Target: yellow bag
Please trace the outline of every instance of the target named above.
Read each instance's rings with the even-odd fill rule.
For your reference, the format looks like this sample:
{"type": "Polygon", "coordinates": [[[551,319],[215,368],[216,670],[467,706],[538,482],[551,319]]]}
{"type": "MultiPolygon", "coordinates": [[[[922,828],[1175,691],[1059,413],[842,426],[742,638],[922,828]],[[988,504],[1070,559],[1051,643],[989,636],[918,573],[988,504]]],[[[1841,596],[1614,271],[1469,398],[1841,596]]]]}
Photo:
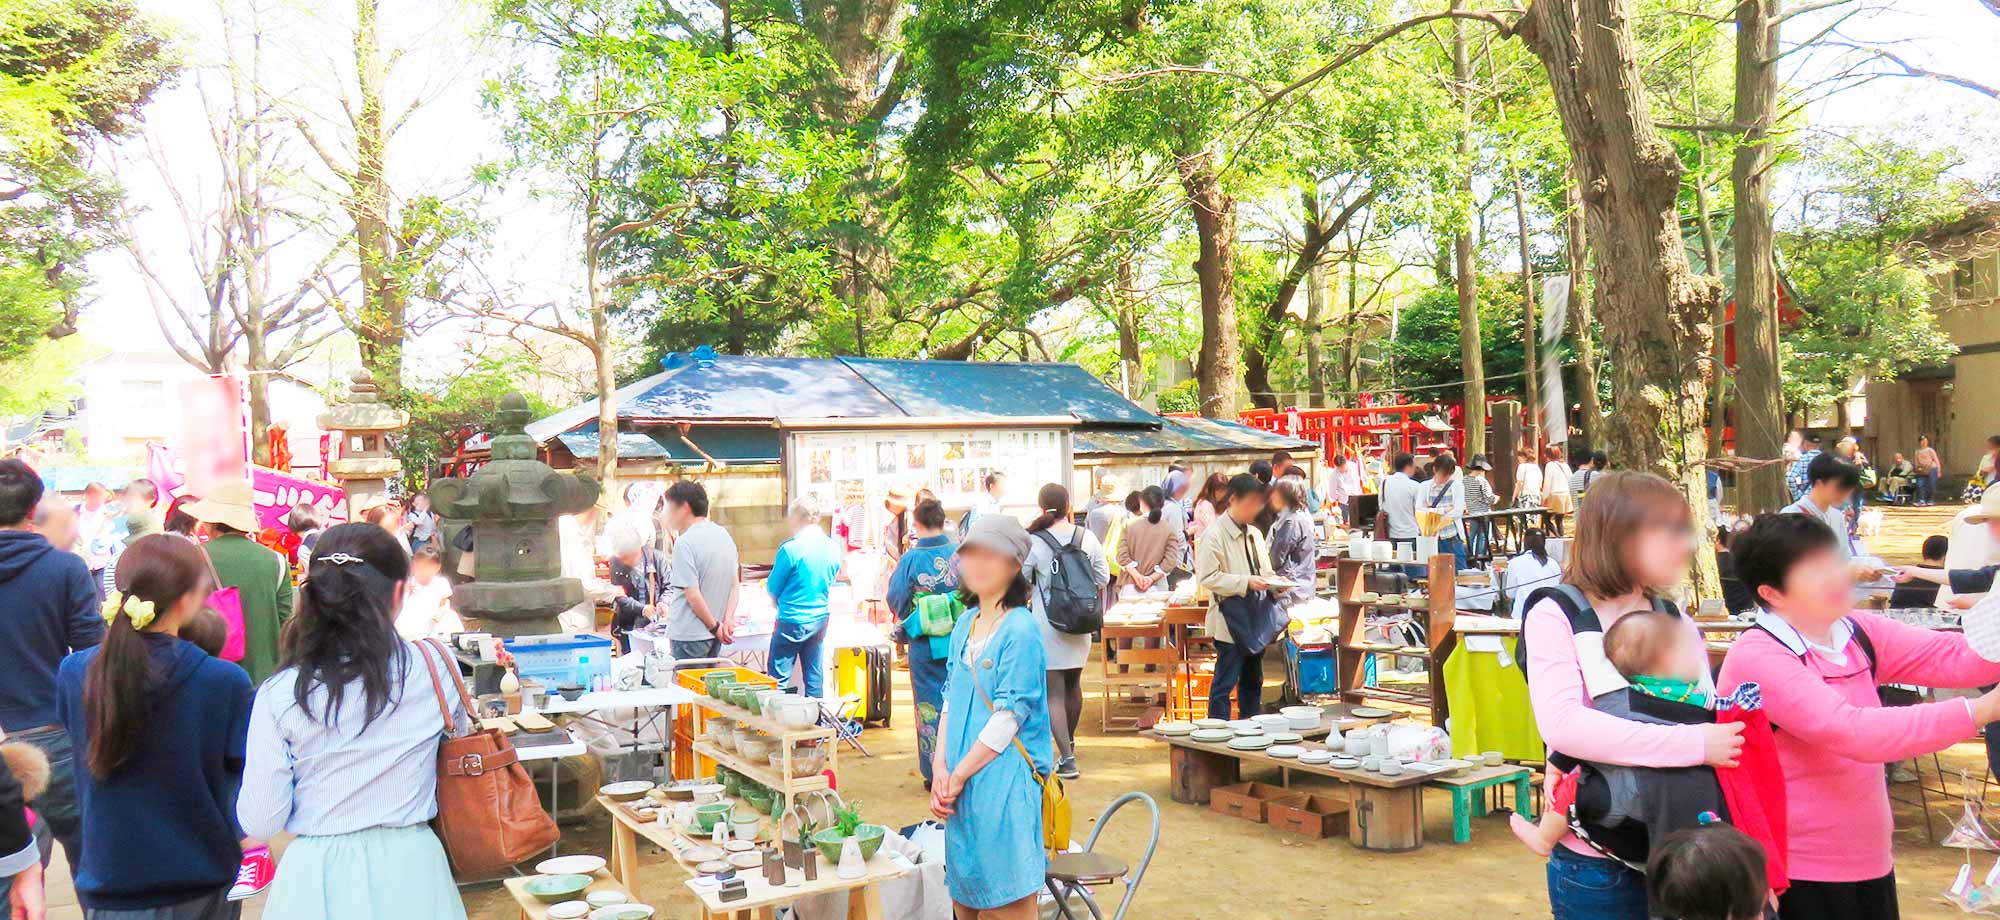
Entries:
{"type": "MultiPolygon", "coordinates": [[[[1066,850],[1069,846],[1072,820],[1070,804],[1062,780],[1052,771],[1045,775],[1038,773],[1033,759],[1016,733],[1012,744],[1027,764],[1032,775],[1039,776],[1042,788],[1042,819],[1044,835],[1044,848],[1051,857],[1066,850]]],[[[974,686],[991,712],[997,711],[990,698],[975,677],[974,686]]],[[[1057,752],[1052,750],[1052,764],[1057,752]]]]}

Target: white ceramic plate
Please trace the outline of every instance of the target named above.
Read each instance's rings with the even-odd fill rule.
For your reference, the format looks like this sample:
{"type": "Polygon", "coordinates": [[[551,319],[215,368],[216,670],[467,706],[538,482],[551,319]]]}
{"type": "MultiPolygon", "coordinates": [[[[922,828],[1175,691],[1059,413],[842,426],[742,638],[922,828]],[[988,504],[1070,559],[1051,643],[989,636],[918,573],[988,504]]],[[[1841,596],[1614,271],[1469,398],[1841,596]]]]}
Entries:
{"type": "Polygon", "coordinates": [[[1268,732],[1267,735],[1275,744],[1296,744],[1303,741],[1303,736],[1295,732],[1287,731],[1278,731],[1276,732],[1268,732]]]}
{"type": "Polygon", "coordinates": [[[628,903],[608,906],[594,911],[589,915],[589,920],[646,920],[654,915],[654,909],[646,905],[628,903]]]}
{"type": "Polygon", "coordinates": [[[1196,731],[1195,723],[1184,721],[1163,721],[1155,724],[1153,730],[1157,733],[1163,735],[1186,735],[1196,731]]]}
{"type": "Polygon", "coordinates": [[[1231,740],[1233,733],[1226,729],[1198,729],[1190,735],[1191,740],[1203,743],[1213,743],[1231,740]]]}
{"type": "Polygon", "coordinates": [[[554,920],[582,920],[591,910],[590,905],[583,901],[566,901],[551,905],[548,909],[546,916],[554,920]]]}
{"type": "Polygon", "coordinates": [[[1330,758],[1327,764],[1328,766],[1341,769],[1355,769],[1359,767],[1360,763],[1358,759],[1350,756],[1341,755],[1337,755],[1330,758]]]}
{"type": "Polygon", "coordinates": [[[578,854],[551,858],[536,864],[535,871],[540,874],[551,875],[581,874],[588,875],[603,869],[607,864],[604,858],[586,854],[578,854]]]}
{"type": "Polygon", "coordinates": [[[1332,752],[1324,750],[1310,750],[1299,753],[1298,758],[1301,763],[1316,765],[1325,765],[1335,758],[1332,752]]]}
{"type": "Polygon", "coordinates": [[[1254,716],[1249,720],[1267,728],[1283,728],[1288,722],[1287,717],[1280,714],[1267,713],[1254,716]]]}
{"type": "Polygon", "coordinates": [[[1271,757],[1284,759],[1299,758],[1304,752],[1303,748],[1294,745],[1285,744],[1272,746],[1265,752],[1271,757]]]}
{"type": "Polygon", "coordinates": [[[1393,711],[1369,707],[1357,707],[1349,711],[1351,715],[1357,718],[1367,719],[1388,718],[1396,715],[1393,711]]]}
{"type": "Polygon", "coordinates": [[[1229,747],[1240,750],[1261,750],[1272,746],[1268,737],[1258,736],[1232,738],[1228,743],[1229,747]]]}
{"type": "Polygon", "coordinates": [[[1228,727],[1229,723],[1227,720],[1211,718],[1199,718],[1192,721],[1196,729],[1216,729],[1228,727]]]}
{"type": "Polygon", "coordinates": [[[592,908],[600,908],[626,902],[628,898],[624,892],[612,890],[605,890],[587,893],[586,900],[592,908]]]}

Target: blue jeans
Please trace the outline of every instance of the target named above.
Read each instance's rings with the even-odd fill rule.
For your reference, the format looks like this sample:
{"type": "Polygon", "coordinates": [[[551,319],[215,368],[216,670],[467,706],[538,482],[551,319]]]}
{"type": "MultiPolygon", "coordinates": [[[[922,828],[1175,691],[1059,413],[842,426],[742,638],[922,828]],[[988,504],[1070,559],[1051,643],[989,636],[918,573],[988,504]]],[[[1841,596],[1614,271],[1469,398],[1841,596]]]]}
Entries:
{"type": "Polygon", "coordinates": [[[1610,859],[1581,855],[1559,844],[1547,863],[1547,883],[1552,917],[1556,920],[1647,920],[1649,915],[1644,875],[1610,859]]]}
{"type": "Polygon", "coordinates": [[[1263,688],[1262,654],[1248,654],[1239,643],[1216,641],[1213,645],[1217,655],[1212,676],[1208,714],[1210,718],[1230,719],[1230,698],[1235,695],[1239,719],[1247,719],[1259,713],[1263,688]]]}
{"type": "Polygon", "coordinates": [[[1918,475],[1913,481],[1914,487],[1913,501],[1920,503],[1929,503],[1934,501],[1936,486],[1939,478],[1937,473],[1935,471],[1918,475]]]}
{"type": "MultiPolygon", "coordinates": [[[[74,775],[75,768],[71,741],[66,732],[60,729],[25,732],[9,736],[8,740],[24,742],[42,750],[49,760],[51,769],[48,788],[30,805],[62,846],[69,865],[72,879],[77,877],[82,856],[80,818],[74,775]]],[[[11,878],[0,879],[0,901],[11,891],[11,878]]]]}
{"type": "MultiPolygon", "coordinates": [[[[1484,520],[1466,522],[1464,526],[1467,539],[1467,557],[1485,557],[1489,555],[1490,535],[1493,522],[1484,520]]],[[[1466,560],[1461,559],[1461,568],[1466,560]]]]}
{"type": "Polygon", "coordinates": [[[804,694],[809,697],[820,698],[823,694],[823,670],[822,649],[827,625],[825,619],[803,624],[781,620],[777,622],[769,648],[767,670],[782,690],[789,687],[794,659],[798,659],[803,671],[804,694]]]}
{"type": "Polygon", "coordinates": [[[1468,550],[1466,542],[1463,538],[1454,537],[1439,539],[1439,552],[1451,554],[1455,559],[1456,570],[1465,570],[1468,566],[1468,550]]]}

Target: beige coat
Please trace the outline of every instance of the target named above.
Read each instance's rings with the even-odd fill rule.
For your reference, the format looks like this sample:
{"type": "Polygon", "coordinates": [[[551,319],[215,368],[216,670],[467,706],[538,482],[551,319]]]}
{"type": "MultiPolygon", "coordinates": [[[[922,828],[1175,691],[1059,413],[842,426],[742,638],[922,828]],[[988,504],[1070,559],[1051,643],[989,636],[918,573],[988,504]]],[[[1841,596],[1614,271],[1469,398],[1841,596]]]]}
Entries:
{"type": "Polygon", "coordinates": [[[1222,513],[1204,531],[1197,546],[1195,561],[1197,579],[1211,597],[1204,627],[1211,638],[1219,642],[1234,642],[1227,629],[1219,604],[1221,598],[1239,596],[1248,593],[1251,574],[1251,561],[1254,556],[1256,574],[1269,576],[1275,571],[1264,535],[1253,527],[1238,525],[1232,517],[1222,513]]]}

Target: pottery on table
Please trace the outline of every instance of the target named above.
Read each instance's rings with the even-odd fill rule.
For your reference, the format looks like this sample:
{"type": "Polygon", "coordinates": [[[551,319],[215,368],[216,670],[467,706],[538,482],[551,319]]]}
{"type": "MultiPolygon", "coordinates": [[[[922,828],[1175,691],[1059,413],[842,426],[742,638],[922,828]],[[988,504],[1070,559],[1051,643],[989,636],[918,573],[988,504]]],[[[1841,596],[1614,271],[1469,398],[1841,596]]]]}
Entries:
{"type": "Polygon", "coordinates": [[[546,916],[552,920],[582,920],[590,910],[590,905],[584,901],[571,900],[558,903],[550,906],[547,911],[546,916]]]}
{"type": "Polygon", "coordinates": [[[1181,736],[1190,734],[1197,728],[1193,722],[1185,721],[1160,721],[1153,726],[1153,732],[1165,736],[1181,736]]]}
{"type": "Polygon", "coordinates": [[[756,839],[761,832],[762,822],[760,817],[752,817],[745,819],[732,816],[730,823],[732,835],[743,841],[750,841],[756,839]]]}
{"type": "Polygon", "coordinates": [[[1301,734],[1291,731],[1267,732],[1267,736],[1275,744],[1297,744],[1304,740],[1301,734]]]}
{"type": "Polygon", "coordinates": [[[592,882],[591,876],[579,874],[564,874],[539,876],[528,880],[523,887],[526,892],[539,901],[549,904],[553,904],[576,899],[592,882]]]}
{"type": "Polygon", "coordinates": [[[1319,726],[1322,714],[1321,710],[1314,706],[1290,706],[1282,708],[1280,712],[1286,723],[1283,727],[1300,731],[1313,729],[1319,726]]]}
{"type": "Polygon", "coordinates": [[[1379,771],[1382,764],[1382,758],[1378,755],[1370,754],[1359,758],[1359,764],[1360,768],[1371,772],[1379,771]]]}
{"type": "Polygon", "coordinates": [[[754,763],[764,763],[776,746],[776,741],[769,736],[760,732],[750,737],[738,736],[737,741],[736,752],[754,763]]]}
{"type": "Polygon", "coordinates": [[[588,920],[647,920],[655,915],[654,908],[641,904],[622,903],[604,907],[594,911],[589,915],[588,920]]]}
{"type": "Polygon", "coordinates": [[[723,802],[698,805],[695,810],[696,827],[703,833],[710,833],[718,822],[728,821],[728,816],[734,807],[733,803],[723,802]]]}
{"type": "Polygon", "coordinates": [[[580,684],[566,684],[558,687],[557,691],[564,700],[572,702],[577,701],[586,692],[584,687],[580,684]]]}
{"type": "Polygon", "coordinates": [[[1289,724],[1289,719],[1285,715],[1273,713],[1266,713],[1251,717],[1251,721],[1264,728],[1266,732],[1286,729],[1289,724]]]}
{"type": "MultiPolygon", "coordinates": [[[[885,840],[888,829],[880,824],[861,824],[853,835],[860,845],[861,855],[864,860],[872,858],[885,840]]],[[[847,838],[841,835],[836,827],[817,831],[812,837],[812,841],[828,863],[838,865],[842,846],[847,838]]]]}
{"type": "Polygon", "coordinates": [[[629,802],[643,797],[652,790],[655,784],[650,781],[640,780],[614,783],[600,787],[599,794],[615,802],[629,802]]]}
{"type": "Polygon", "coordinates": [[[1198,718],[1193,720],[1193,724],[1196,729],[1218,729],[1228,727],[1229,723],[1227,720],[1212,718],[1198,718]]]}
{"type": "MultiPolygon", "coordinates": [[[[804,776],[818,773],[826,760],[826,750],[820,739],[792,742],[792,776],[804,776]]],[[[784,742],[779,742],[770,753],[767,759],[773,770],[783,770],[784,742]]]]}
{"type": "Polygon", "coordinates": [[[546,875],[569,875],[574,874],[589,875],[606,867],[607,863],[604,858],[586,854],[569,855],[542,860],[534,867],[537,874],[546,875]]]}
{"type": "Polygon", "coordinates": [[[1265,750],[1268,756],[1281,759],[1291,759],[1300,758],[1305,751],[1297,745],[1274,745],[1265,750]]]}
{"type": "Polygon", "coordinates": [[[1390,759],[1382,762],[1379,767],[1380,772],[1385,776],[1400,776],[1404,771],[1404,765],[1396,759],[1390,759]]]}
{"type": "Polygon", "coordinates": [[[722,860],[726,854],[722,848],[706,844],[701,844],[689,848],[681,853],[681,857],[684,861],[697,864],[714,861],[722,860]]]}
{"type": "Polygon", "coordinates": [[[726,861],[734,867],[741,869],[748,869],[761,867],[763,858],[760,854],[753,852],[739,852],[730,854],[726,861]]]}
{"type": "Polygon", "coordinates": [[[609,890],[589,892],[585,899],[588,905],[594,908],[601,908],[616,904],[621,904],[628,900],[627,896],[623,891],[609,890]]]}
{"type": "Polygon", "coordinates": [[[1336,755],[1326,750],[1307,750],[1299,753],[1298,758],[1301,763],[1311,765],[1326,765],[1332,762],[1336,755]]]}
{"type": "Polygon", "coordinates": [[[743,798],[762,814],[769,814],[776,800],[776,794],[771,790],[760,787],[755,788],[746,788],[743,792],[743,798]]]}
{"type": "Polygon", "coordinates": [[[693,801],[699,804],[704,804],[716,802],[725,794],[726,788],[723,784],[715,783],[708,783],[691,787],[691,793],[693,801]]]}
{"type": "Polygon", "coordinates": [[[715,876],[731,870],[730,864],[724,859],[717,859],[696,864],[695,869],[698,874],[706,876],[715,876]]]}
{"type": "Polygon", "coordinates": [[[1189,737],[1193,741],[1203,743],[1215,743],[1227,741],[1234,735],[1228,728],[1204,728],[1195,730],[1189,737]]]}
{"type": "Polygon", "coordinates": [[[818,720],[819,710],[818,701],[791,694],[781,694],[765,702],[766,716],[772,716],[786,729],[803,729],[812,727],[818,720]]]}
{"type": "Polygon", "coordinates": [[[706,693],[711,697],[720,698],[719,688],[726,683],[732,683],[736,681],[734,673],[728,670],[716,670],[703,675],[701,679],[706,693]]]}
{"type": "Polygon", "coordinates": [[[1506,759],[1503,752],[1497,751],[1486,751],[1482,756],[1484,765],[1495,767],[1505,765],[1506,759]]]}

